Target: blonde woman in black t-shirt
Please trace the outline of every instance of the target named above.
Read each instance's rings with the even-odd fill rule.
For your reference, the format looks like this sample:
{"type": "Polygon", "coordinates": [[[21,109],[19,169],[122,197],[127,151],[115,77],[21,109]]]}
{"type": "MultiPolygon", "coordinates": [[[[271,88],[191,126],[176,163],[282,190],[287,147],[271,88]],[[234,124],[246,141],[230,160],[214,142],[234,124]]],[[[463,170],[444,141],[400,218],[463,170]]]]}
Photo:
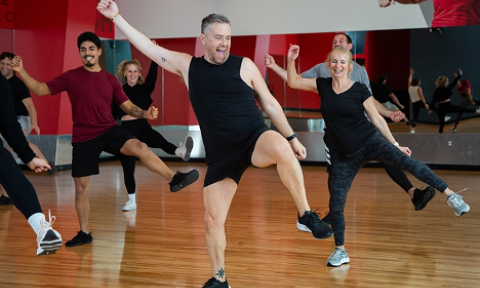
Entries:
{"type": "Polygon", "coordinates": [[[327,63],[331,72],[332,78],[303,78],[295,70],[295,60],[299,55],[299,45],[291,45],[288,54],[288,67],[287,71],[288,83],[291,88],[314,92],[318,93],[321,97],[321,111],[337,154],[337,158],[333,166],[332,177],[330,187],[329,213],[334,234],[336,249],[327,260],[327,266],[339,266],[350,262],[344,243],[345,226],[344,211],[347,195],[354,178],[364,163],[375,160],[397,166],[412,173],[416,178],[434,187],[447,196],[447,203],[454,208],[456,216],[460,216],[468,212],[470,208],[458,194],[449,189],[447,184],[437,176],[424,164],[410,157],[411,152],[409,148],[400,146],[395,140],[387,124],[375,108],[373,98],[365,85],[351,80],[349,76],[353,63],[351,53],[343,48],[334,48],[327,58],[327,63]],[[364,117],[365,111],[371,122],[364,117]]]}

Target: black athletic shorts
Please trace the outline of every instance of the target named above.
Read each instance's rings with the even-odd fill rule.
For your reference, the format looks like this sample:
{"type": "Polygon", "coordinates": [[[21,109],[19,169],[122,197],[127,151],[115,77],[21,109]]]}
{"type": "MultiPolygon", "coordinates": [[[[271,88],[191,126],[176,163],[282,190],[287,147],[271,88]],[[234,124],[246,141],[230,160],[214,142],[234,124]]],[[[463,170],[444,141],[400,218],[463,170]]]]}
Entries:
{"type": "Polygon", "coordinates": [[[125,157],[120,152],[120,150],[127,141],[131,139],[136,139],[135,137],[120,126],[116,126],[100,136],[84,142],[80,142],[72,143],[73,148],[72,171],[72,177],[85,177],[99,174],[99,157],[102,151],[110,153],[120,157],[125,157]]]}
{"type": "Polygon", "coordinates": [[[223,151],[222,156],[216,161],[208,165],[204,183],[204,188],[210,185],[223,180],[226,178],[230,178],[238,184],[243,174],[248,167],[252,165],[251,159],[256,143],[261,135],[269,130],[266,126],[264,129],[260,129],[252,135],[245,141],[235,149],[231,149],[230,151],[223,151]]]}

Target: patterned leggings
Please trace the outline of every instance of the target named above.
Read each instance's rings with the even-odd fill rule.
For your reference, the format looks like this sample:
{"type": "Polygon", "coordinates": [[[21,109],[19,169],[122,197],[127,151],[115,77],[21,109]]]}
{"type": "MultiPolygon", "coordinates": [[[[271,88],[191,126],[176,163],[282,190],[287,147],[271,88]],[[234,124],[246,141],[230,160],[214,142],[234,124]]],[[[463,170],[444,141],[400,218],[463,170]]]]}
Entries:
{"type": "Polygon", "coordinates": [[[387,141],[378,131],[369,141],[366,145],[356,152],[343,158],[337,158],[333,168],[331,181],[329,189],[330,192],[329,211],[336,246],[344,245],[345,222],[344,211],[348,192],[356,175],[360,169],[366,162],[375,160],[381,162],[396,166],[411,173],[416,178],[432,186],[443,193],[448,185],[441,179],[426,165],[404,154],[396,147],[387,141]]]}

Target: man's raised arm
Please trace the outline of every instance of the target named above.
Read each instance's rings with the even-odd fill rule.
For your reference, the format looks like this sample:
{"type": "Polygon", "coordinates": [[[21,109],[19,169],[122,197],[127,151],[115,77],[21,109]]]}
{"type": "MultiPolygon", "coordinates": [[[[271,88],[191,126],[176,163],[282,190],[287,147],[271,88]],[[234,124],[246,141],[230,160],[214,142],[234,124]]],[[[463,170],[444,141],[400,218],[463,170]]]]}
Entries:
{"type": "Polygon", "coordinates": [[[51,95],[51,92],[46,83],[42,83],[31,77],[26,71],[23,66],[23,62],[21,58],[19,56],[15,56],[12,60],[11,66],[14,71],[17,72],[22,79],[27,88],[35,94],[39,96],[47,95],[51,95]]]}
{"type": "Polygon", "coordinates": [[[155,45],[148,37],[129,24],[120,14],[117,4],[111,0],[101,0],[97,6],[97,10],[106,17],[112,20],[134,46],[145,55],[157,63],[166,70],[181,76],[186,80],[188,69],[191,61],[192,56],[184,53],[180,53],[168,50],[160,46],[155,45]]]}

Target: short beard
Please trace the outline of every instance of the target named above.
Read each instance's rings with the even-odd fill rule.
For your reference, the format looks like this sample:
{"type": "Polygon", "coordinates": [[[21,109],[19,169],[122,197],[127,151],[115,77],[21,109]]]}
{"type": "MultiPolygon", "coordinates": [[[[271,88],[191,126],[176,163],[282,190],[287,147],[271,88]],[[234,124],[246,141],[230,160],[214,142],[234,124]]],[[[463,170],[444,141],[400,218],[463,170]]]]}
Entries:
{"type": "Polygon", "coordinates": [[[96,64],[88,62],[84,64],[86,65],[84,66],[91,67],[95,65],[96,64]]]}

